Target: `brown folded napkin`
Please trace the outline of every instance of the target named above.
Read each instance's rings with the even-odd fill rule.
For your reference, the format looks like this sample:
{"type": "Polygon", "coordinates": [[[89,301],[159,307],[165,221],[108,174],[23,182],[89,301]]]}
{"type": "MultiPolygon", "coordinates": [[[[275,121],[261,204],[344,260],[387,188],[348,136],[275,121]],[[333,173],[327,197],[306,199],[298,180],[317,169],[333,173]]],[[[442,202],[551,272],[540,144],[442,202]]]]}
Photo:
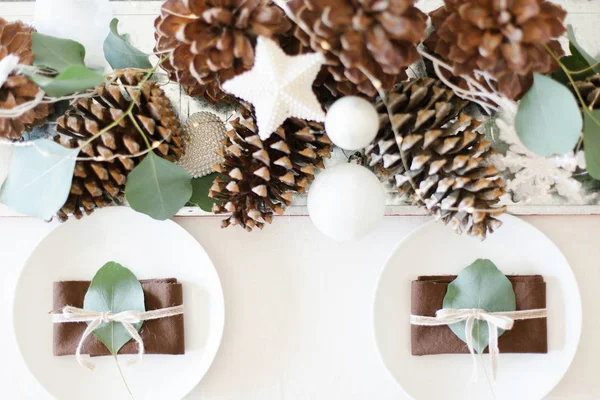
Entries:
{"type": "MultiPolygon", "coordinates": [[[[500,353],[548,353],[546,317],[536,319],[515,321],[513,329],[505,332],[499,339],[499,345],[500,353]]],[[[464,353],[469,352],[465,343],[455,335],[448,326],[425,326],[411,325],[411,342],[412,354],[417,356],[424,355],[464,353]]],[[[423,316],[435,316],[436,311],[442,308],[443,300],[446,294],[448,284],[454,280],[457,276],[422,276],[412,282],[411,293],[411,314],[423,316]]],[[[513,286],[516,298],[516,310],[541,309],[546,308],[546,285],[541,275],[524,276],[507,276],[513,286]]]]}
{"type": "MultiPolygon", "coordinates": [[[[183,314],[159,319],[144,321],[140,334],[143,340],[146,354],[185,354],[184,327],[184,321],[183,314]]],[[[140,280],[145,296],[145,306],[147,311],[176,306],[183,304],[183,294],[182,285],[174,278],[162,279],[140,280]]],[[[66,305],[83,308],[84,297],[90,285],[90,281],[63,281],[54,283],[53,292],[53,310],[60,313],[66,305]]],[[[87,326],[86,322],[74,323],[55,323],[53,327],[54,331],[54,356],[75,355],[76,349],[87,326]]],[[[93,335],[89,335],[85,342],[81,353],[96,356],[110,355],[109,351],[105,345],[93,335]]],[[[137,354],[138,350],[137,342],[131,340],[120,349],[119,354],[137,354]]]]}

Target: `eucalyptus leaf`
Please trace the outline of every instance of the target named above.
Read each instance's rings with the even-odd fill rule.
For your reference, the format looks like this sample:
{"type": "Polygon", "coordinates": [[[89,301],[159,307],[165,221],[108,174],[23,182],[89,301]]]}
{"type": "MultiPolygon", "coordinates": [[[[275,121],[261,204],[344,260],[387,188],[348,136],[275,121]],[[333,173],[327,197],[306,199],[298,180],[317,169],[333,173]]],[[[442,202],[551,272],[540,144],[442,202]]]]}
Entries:
{"type": "Polygon", "coordinates": [[[587,170],[590,176],[596,179],[600,179],[600,110],[585,110],[584,115],[585,120],[584,127],[584,150],[587,170]]]}
{"type": "Polygon", "coordinates": [[[84,66],[84,61],[86,52],[83,45],[75,41],[67,39],[62,39],[34,32],[32,35],[32,50],[35,56],[34,61],[34,65],[39,66],[45,66],[53,69],[59,72],[63,72],[69,67],[75,65],[84,66]]]}
{"type": "MultiPolygon", "coordinates": [[[[140,283],[136,277],[130,270],[115,262],[108,262],[96,273],[84,298],[83,309],[91,311],[117,313],[127,311],[134,311],[145,312],[144,292],[140,283]]],[[[94,334],[110,351],[114,356],[132,338],[121,323],[112,322],[108,323],[104,322],[94,330],[94,334]]],[[[139,331],[141,329],[142,323],[132,325],[139,331]]]]}
{"type": "Polygon", "coordinates": [[[146,69],[152,68],[148,55],[142,52],[129,43],[127,39],[124,35],[120,35],[118,31],[118,19],[114,18],[110,24],[110,32],[104,42],[103,46],[105,57],[113,69],[135,68],[146,69]]]}
{"type": "Polygon", "coordinates": [[[48,220],[54,216],[67,200],[71,185],[77,151],[72,149],[68,149],[50,140],[41,139],[33,142],[35,146],[26,146],[14,148],[7,178],[0,191],[0,202],[14,210],[26,215],[48,220]],[[46,153],[42,154],[40,150],[46,153]]]}
{"type": "Polygon", "coordinates": [[[597,57],[593,57],[582,48],[577,41],[575,35],[574,30],[572,25],[568,25],[567,30],[567,36],[569,41],[569,45],[572,55],[584,62],[587,63],[587,67],[596,66],[593,68],[596,72],[600,72],[600,65],[597,65],[598,63],[597,57]]]}
{"type": "Polygon", "coordinates": [[[126,187],[126,198],[132,208],[137,211],[148,215],[156,220],[165,220],[171,218],[190,200],[192,193],[191,175],[181,167],[150,152],[144,159],[128,176],[126,187]]]}
{"type": "MultiPolygon", "coordinates": [[[[443,308],[464,309],[482,309],[488,312],[508,312],[516,310],[516,301],[514,292],[511,282],[495,265],[492,261],[485,259],[479,259],[461,271],[455,280],[450,283],[443,301],[443,308]]],[[[476,320],[473,329],[474,348],[478,353],[482,353],[488,345],[489,338],[487,322],[476,320]]],[[[466,343],[465,330],[466,321],[449,325],[452,332],[466,343]]],[[[505,331],[499,330],[499,337],[505,331]]]]}
{"type": "Polygon", "coordinates": [[[213,173],[206,176],[192,179],[192,184],[193,192],[189,202],[191,204],[199,207],[204,211],[208,212],[212,212],[213,204],[217,202],[216,200],[209,197],[208,195],[210,188],[213,184],[214,180],[220,174],[216,173],[213,173]]]}
{"type": "Polygon", "coordinates": [[[543,75],[535,74],[533,85],[520,102],[515,122],[518,136],[526,147],[533,152],[544,157],[556,154],[564,154],[573,150],[581,135],[583,120],[577,101],[568,88],[556,81],[543,75]]]}
{"type": "Polygon", "coordinates": [[[82,65],[72,65],[55,77],[49,77],[32,73],[27,74],[29,78],[41,87],[49,96],[58,97],[64,96],[79,92],[95,87],[104,81],[103,75],[82,65]]]}

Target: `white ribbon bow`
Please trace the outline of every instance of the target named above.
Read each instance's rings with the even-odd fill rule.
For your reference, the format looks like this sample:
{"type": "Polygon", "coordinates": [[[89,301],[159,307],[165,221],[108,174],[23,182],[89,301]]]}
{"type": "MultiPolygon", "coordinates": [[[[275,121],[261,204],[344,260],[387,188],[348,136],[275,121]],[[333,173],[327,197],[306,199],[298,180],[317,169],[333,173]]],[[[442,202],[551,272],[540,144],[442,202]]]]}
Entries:
{"type": "Polygon", "coordinates": [[[118,313],[90,311],[70,306],[64,307],[61,314],[53,314],[53,323],[59,323],[82,322],[90,322],[83,334],[77,347],[75,356],[79,364],[88,368],[93,371],[95,367],[94,364],[83,359],[81,352],[84,343],[88,336],[103,323],[107,323],[114,322],[121,323],[130,335],[138,344],[138,355],[137,359],[141,361],[144,351],[144,344],[142,339],[138,332],[133,325],[144,321],[168,317],[183,314],[183,305],[144,312],[134,311],[126,311],[118,313]]]}
{"type": "Polygon", "coordinates": [[[472,381],[477,380],[478,373],[477,360],[474,348],[473,339],[473,329],[475,320],[485,321],[488,325],[489,347],[492,380],[496,379],[498,359],[499,355],[498,340],[498,329],[509,330],[513,328],[515,320],[523,320],[541,318],[547,318],[547,309],[537,309],[507,312],[487,312],[482,309],[441,309],[436,312],[436,317],[417,316],[411,315],[410,320],[412,325],[431,326],[451,325],[455,323],[466,322],[465,327],[465,333],[466,343],[473,360],[472,381]]]}

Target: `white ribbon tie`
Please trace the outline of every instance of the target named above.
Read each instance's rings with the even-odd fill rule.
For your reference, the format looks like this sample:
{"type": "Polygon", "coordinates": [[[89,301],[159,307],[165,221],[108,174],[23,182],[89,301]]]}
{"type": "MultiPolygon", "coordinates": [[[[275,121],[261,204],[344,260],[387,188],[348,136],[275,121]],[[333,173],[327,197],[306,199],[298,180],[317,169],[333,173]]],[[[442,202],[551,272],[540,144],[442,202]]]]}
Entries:
{"type": "Polygon", "coordinates": [[[436,316],[432,317],[411,315],[410,320],[412,325],[431,326],[436,326],[449,325],[461,322],[465,322],[465,333],[466,343],[473,360],[472,381],[476,381],[478,376],[478,371],[477,360],[474,348],[473,337],[473,331],[475,320],[485,321],[488,325],[489,347],[492,381],[496,379],[499,354],[498,341],[498,330],[512,330],[515,320],[522,320],[542,318],[547,318],[547,309],[537,309],[507,312],[487,312],[482,309],[441,309],[436,312],[436,316]]]}
{"type": "Polygon", "coordinates": [[[84,343],[88,336],[103,323],[121,323],[130,335],[138,344],[138,355],[137,360],[141,361],[144,351],[144,344],[140,335],[133,325],[144,321],[163,318],[183,314],[183,305],[144,312],[134,311],[126,311],[118,313],[91,311],[69,306],[64,307],[61,314],[53,314],[53,323],[60,323],[90,322],[83,334],[77,347],[75,356],[79,364],[92,370],[96,367],[94,364],[83,359],[81,352],[84,343]]]}

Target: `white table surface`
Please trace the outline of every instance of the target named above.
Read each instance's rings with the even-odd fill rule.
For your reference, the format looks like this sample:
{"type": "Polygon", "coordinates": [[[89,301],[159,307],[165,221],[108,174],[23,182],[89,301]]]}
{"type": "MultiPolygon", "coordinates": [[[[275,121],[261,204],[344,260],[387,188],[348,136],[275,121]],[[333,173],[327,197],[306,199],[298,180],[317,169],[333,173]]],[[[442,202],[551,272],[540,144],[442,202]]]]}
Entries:
{"type": "MultiPolygon", "coordinates": [[[[424,217],[387,217],[377,230],[361,241],[341,244],[332,242],[317,231],[307,217],[281,217],[263,231],[250,234],[235,228],[220,230],[220,218],[175,218],[177,222],[195,236],[212,258],[221,277],[226,303],[226,324],[222,344],[213,366],[203,381],[188,398],[208,400],[338,400],[402,400],[406,398],[380,362],[373,338],[371,316],[372,300],[377,279],[387,257],[403,237],[428,219],[424,217]]],[[[580,348],[570,371],[548,399],[591,400],[600,399],[597,360],[600,356],[600,344],[597,340],[600,329],[600,304],[597,284],[600,280],[600,216],[559,217],[546,216],[523,218],[546,233],[561,249],[571,264],[580,286],[584,311],[583,330],[580,348]]],[[[27,371],[19,357],[10,324],[13,292],[20,268],[36,245],[55,225],[27,218],[0,218],[0,311],[4,316],[0,337],[4,350],[0,359],[0,399],[21,400],[44,400],[48,398],[27,371]]],[[[147,51],[152,48],[152,21],[161,3],[122,2],[114,4],[114,10],[134,42],[147,51]]],[[[555,0],[570,11],[568,21],[575,25],[585,47],[592,50],[600,47],[598,26],[600,11],[600,0],[555,0]]],[[[33,3],[0,2],[0,15],[10,19],[32,20],[33,3]]],[[[441,0],[420,0],[419,4],[425,11],[438,5],[441,0]]],[[[65,378],[56,370],[56,379],[65,378]]],[[[73,251],[77,251],[77,243],[73,243],[73,251]]]]}
{"type": "MultiPolygon", "coordinates": [[[[219,400],[232,399],[255,400],[362,400],[366,399],[393,400],[407,399],[379,360],[372,332],[371,313],[372,301],[377,279],[387,257],[403,237],[428,219],[424,217],[386,217],[378,229],[361,241],[340,244],[331,241],[318,232],[307,217],[280,217],[264,230],[250,234],[240,229],[220,229],[220,219],[210,217],[194,218],[188,217],[175,220],[196,237],[212,258],[221,277],[226,303],[226,323],[222,344],[212,368],[188,399],[219,400]]],[[[600,328],[598,289],[600,278],[600,217],[544,217],[524,218],[549,236],[564,253],[574,270],[580,286],[584,310],[583,331],[580,347],[570,371],[548,399],[592,400],[600,398],[597,361],[600,356],[600,344],[597,339],[600,328]]],[[[2,285],[1,311],[6,317],[0,335],[4,348],[0,364],[0,399],[47,400],[23,366],[13,341],[10,320],[12,296],[19,270],[35,246],[55,226],[27,218],[2,218],[0,222],[0,281],[2,285]]],[[[56,371],[56,378],[61,379],[60,371],[56,371]]],[[[77,251],[77,243],[73,243],[73,251],[77,251]]]]}

